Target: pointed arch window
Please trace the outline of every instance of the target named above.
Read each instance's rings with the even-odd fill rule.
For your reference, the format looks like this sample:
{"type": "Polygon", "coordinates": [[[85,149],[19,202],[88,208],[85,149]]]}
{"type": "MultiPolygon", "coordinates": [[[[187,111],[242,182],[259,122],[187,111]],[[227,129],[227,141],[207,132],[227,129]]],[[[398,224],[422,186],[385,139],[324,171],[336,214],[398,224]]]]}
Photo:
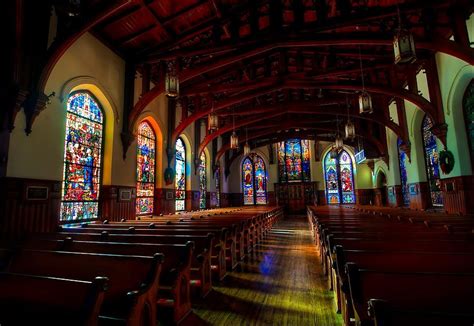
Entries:
{"type": "Polygon", "coordinates": [[[400,176],[401,186],[403,201],[404,206],[408,206],[410,204],[410,200],[408,188],[406,162],[408,158],[406,153],[400,148],[402,141],[399,137],[397,143],[397,145],[399,153],[399,160],[400,176]]]}
{"type": "Polygon", "coordinates": [[[182,139],[178,138],[176,142],[175,163],[175,199],[175,211],[185,211],[186,189],[186,148],[184,143],[182,139]]]}
{"type": "Polygon", "coordinates": [[[439,162],[439,154],[436,141],[436,136],[432,132],[433,123],[431,119],[428,115],[425,115],[422,124],[422,135],[424,148],[426,172],[429,185],[431,201],[432,206],[443,206],[443,200],[442,196],[440,175],[439,162]]]}
{"type": "Polygon", "coordinates": [[[153,214],[155,179],[156,141],[156,136],[152,128],[148,122],[144,121],[138,126],[137,149],[137,170],[136,174],[137,178],[137,188],[136,211],[136,215],[153,214]]]}
{"type": "Polygon", "coordinates": [[[242,166],[242,182],[244,201],[244,205],[263,205],[267,203],[267,183],[266,168],[264,160],[258,155],[247,156],[243,161],[242,166]]]}
{"type": "Polygon", "coordinates": [[[203,152],[200,157],[199,174],[200,195],[200,208],[205,210],[206,206],[207,183],[206,168],[206,156],[204,152],[203,152]]]}
{"type": "Polygon", "coordinates": [[[67,104],[64,159],[60,221],[71,221],[97,219],[99,214],[99,204],[98,204],[101,181],[102,151],[103,141],[104,115],[99,103],[90,93],[83,91],[70,93],[67,104]]]}
{"type": "Polygon", "coordinates": [[[324,170],[326,185],[326,195],[328,204],[337,204],[342,203],[344,204],[355,203],[355,196],[352,159],[346,150],[342,150],[336,158],[332,158],[329,151],[324,158],[324,170]]]}
{"type": "Polygon", "coordinates": [[[466,90],[464,96],[463,100],[464,116],[466,126],[466,130],[468,141],[470,151],[471,161],[474,166],[474,80],[472,80],[466,90]]]}
{"type": "Polygon", "coordinates": [[[307,182],[311,181],[310,170],[309,140],[293,139],[289,139],[278,144],[279,178],[281,182],[307,182]]]}

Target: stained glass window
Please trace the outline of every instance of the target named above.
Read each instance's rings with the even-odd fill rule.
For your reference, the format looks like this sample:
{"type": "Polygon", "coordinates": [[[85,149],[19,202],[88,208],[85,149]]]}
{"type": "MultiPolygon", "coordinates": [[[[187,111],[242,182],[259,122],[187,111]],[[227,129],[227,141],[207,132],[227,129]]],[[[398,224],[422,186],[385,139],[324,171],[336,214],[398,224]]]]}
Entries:
{"type": "Polygon", "coordinates": [[[436,136],[432,133],[431,129],[433,126],[433,122],[429,116],[425,115],[422,125],[422,132],[427,176],[431,196],[431,204],[434,206],[443,206],[443,201],[442,196],[440,175],[439,168],[439,155],[436,140],[436,136]]]}
{"type": "Polygon", "coordinates": [[[399,153],[399,163],[400,173],[401,187],[404,205],[407,206],[410,204],[410,200],[408,188],[407,175],[406,165],[407,157],[406,153],[400,148],[400,146],[402,142],[403,141],[399,138],[397,142],[399,153]]]}
{"type": "Polygon", "coordinates": [[[216,197],[216,207],[220,207],[220,167],[217,167],[215,173],[215,179],[216,197]]]}
{"type": "Polygon", "coordinates": [[[62,197],[60,217],[61,221],[70,221],[92,219],[98,218],[98,205],[101,175],[101,168],[104,118],[103,113],[97,101],[88,92],[77,92],[70,94],[67,103],[63,177],[62,190],[62,197]]]}
{"type": "Polygon", "coordinates": [[[290,139],[278,144],[278,152],[279,170],[280,182],[299,182],[303,181],[305,182],[310,181],[310,165],[309,144],[309,140],[290,139]]]}
{"type": "Polygon", "coordinates": [[[326,195],[328,204],[351,203],[355,203],[354,181],[353,174],[352,160],[349,154],[344,149],[336,158],[332,158],[329,151],[324,158],[324,169],[326,185],[326,195]]]}
{"type": "Polygon", "coordinates": [[[200,194],[200,208],[205,210],[206,206],[206,199],[207,187],[206,166],[206,157],[204,152],[203,152],[200,157],[199,174],[200,194]]]}
{"type": "Polygon", "coordinates": [[[244,205],[262,205],[267,203],[267,196],[266,192],[267,188],[267,184],[266,167],[263,159],[258,155],[252,155],[252,157],[246,157],[242,164],[243,191],[244,199],[244,205]]]}
{"type": "Polygon", "coordinates": [[[155,179],[155,166],[156,144],[156,137],[154,132],[148,122],[141,122],[138,128],[137,147],[137,188],[136,211],[137,215],[149,214],[153,213],[155,179]]]}
{"type": "Polygon", "coordinates": [[[255,190],[256,198],[256,204],[265,204],[267,203],[266,192],[266,184],[267,182],[266,177],[266,173],[265,164],[263,160],[260,156],[256,155],[254,159],[255,177],[255,182],[256,192],[255,190]]]}
{"type": "Polygon", "coordinates": [[[176,211],[185,211],[186,187],[186,162],[185,157],[186,149],[184,143],[181,138],[178,138],[176,142],[176,152],[175,157],[176,155],[175,166],[175,182],[176,196],[175,207],[176,211]]]}
{"type": "Polygon", "coordinates": [[[244,205],[253,205],[254,203],[254,188],[253,167],[252,160],[248,157],[246,158],[245,158],[242,165],[243,183],[243,187],[244,205]]]}
{"type": "Polygon", "coordinates": [[[470,83],[465,92],[463,101],[464,113],[468,143],[470,147],[471,160],[474,165],[474,80],[470,82],[470,83]]]}

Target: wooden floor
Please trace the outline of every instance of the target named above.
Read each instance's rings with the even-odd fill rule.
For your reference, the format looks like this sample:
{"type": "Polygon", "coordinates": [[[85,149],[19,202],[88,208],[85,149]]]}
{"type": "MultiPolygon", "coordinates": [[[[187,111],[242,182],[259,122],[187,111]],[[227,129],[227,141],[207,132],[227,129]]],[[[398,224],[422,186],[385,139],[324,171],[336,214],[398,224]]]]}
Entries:
{"type": "Polygon", "coordinates": [[[245,261],[238,270],[230,273],[224,281],[214,286],[213,290],[204,301],[194,306],[193,313],[180,325],[328,325],[335,326],[342,325],[342,318],[335,312],[333,292],[327,291],[326,280],[322,273],[315,249],[306,220],[302,217],[291,217],[285,220],[278,222],[262,244],[257,249],[252,257],[245,261]]]}

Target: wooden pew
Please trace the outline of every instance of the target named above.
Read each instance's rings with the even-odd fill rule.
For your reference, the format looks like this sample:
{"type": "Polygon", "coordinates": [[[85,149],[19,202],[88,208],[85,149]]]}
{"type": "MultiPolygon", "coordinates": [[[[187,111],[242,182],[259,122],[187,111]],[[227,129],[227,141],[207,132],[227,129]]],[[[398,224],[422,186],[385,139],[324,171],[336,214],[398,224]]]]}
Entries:
{"type": "Polygon", "coordinates": [[[5,326],[28,325],[49,325],[94,326],[98,325],[98,320],[105,292],[108,286],[108,279],[104,277],[96,277],[89,281],[10,273],[0,272],[0,325],[5,326]]]}
{"type": "MultiPolygon", "coordinates": [[[[214,279],[221,280],[227,275],[226,267],[225,252],[220,243],[214,244],[214,238],[213,234],[203,235],[151,235],[123,234],[119,235],[115,234],[109,234],[106,230],[99,233],[84,233],[64,232],[46,235],[41,238],[65,239],[70,236],[73,240],[88,241],[121,242],[130,243],[142,243],[165,244],[185,244],[189,241],[194,242],[194,251],[195,263],[199,255],[208,256],[211,262],[211,269],[214,279]]],[[[199,268],[201,263],[192,266],[192,268],[199,268]]]]}
{"type": "MultiPolygon", "coordinates": [[[[404,315],[405,321],[404,325],[434,325],[428,323],[433,321],[433,316],[440,316],[443,321],[450,320],[449,324],[454,326],[471,325],[474,321],[474,274],[470,273],[403,273],[375,271],[359,269],[355,263],[347,263],[346,269],[356,324],[361,325],[374,325],[372,318],[377,321],[377,325],[392,325],[386,323],[391,321],[387,315],[394,317],[398,314],[404,315]],[[380,306],[373,302],[369,307],[369,300],[386,300],[388,305],[380,306]],[[431,316],[432,317],[425,320],[425,316],[431,316]],[[370,307],[370,318],[368,313],[370,307]],[[390,311],[395,312],[390,315],[390,311]]],[[[397,323],[393,325],[401,325],[397,323]]]]}
{"type": "Polygon", "coordinates": [[[144,320],[148,321],[148,325],[156,325],[156,304],[162,260],[164,255],[157,253],[152,257],[81,253],[58,251],[48,251],[24,249],[15,251],[6,267],[5,272],[64,278],[74,279],[87,281],[93,279],[98,275],[108,277],[110,280],[107,293],[104,299],[100,315],[103,320],[114,321],[128,325],[140,325],[144,320]]]}
{"type": "Polygon", "coordinates": [[[337,245],[335,248],[335,262],[333,269],[336,281],[334,287],[336,291],[338,307],[341,311],[345,321],[349,325],[349,320],[353,316],[350,296],[348,292],[348,280],[345,270],[346,263],[351,262],[356,263],[360,269],[378,270],[396,272],[425,272],[448,273],[474,273],[474,252],[450,252],[416,251],[416,247],[409,251],[385,251],[378,248],[371,250],[346,250],[341,246],[337,245]]]}

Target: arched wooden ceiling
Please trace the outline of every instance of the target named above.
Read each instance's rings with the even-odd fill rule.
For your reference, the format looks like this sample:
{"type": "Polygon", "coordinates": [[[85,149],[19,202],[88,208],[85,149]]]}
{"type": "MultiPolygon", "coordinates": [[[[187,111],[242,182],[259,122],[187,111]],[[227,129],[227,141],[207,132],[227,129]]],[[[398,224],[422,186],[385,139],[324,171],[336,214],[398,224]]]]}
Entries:
{"type": "MultiPolygon", "coordinates": [[[[239,135],[260,125],[271,125],[264,136],[277,139],[282,131],[299,129],[330,139],[328,131],[337,129],[334,121],[343,121],[349,114],[362,137],[373,138],[374,155],[386,155],[385,127],[389,128],[408,144],[407,126],[402,123],[398,125],[390,119],[388,106],[393,100],[397,103],[399,116],[404,114],[403,99],[414,103],[432,117],[441,133],[445,132],[439,88],[433,87],[438,81],[434,54],[438,51],[448,53],[474,65],[474,51],[469,45],[462,23],[473,10],[473,2],[465,0],[448,1],[434,0],[428,3],[411,0],[194,0],[128,0],[115,10],[84,27],[125,58],[132,71],[129,75],[133,77],[138,70],[146,80],[143,84],[139,101],[133,107],[133,101],[126,101],[125,110],[128,114],[128,124],[123,127],[130,130],[143,109],[164,90],[164,77],[168,68],[176,69],[180,82],[180,96],[178,100],[183,118],[171,136],[175,139],[187,126],[206,117],[212,107],[221,118],[221,131],[207,136],[201,144],[200,150],[219,135],[227,139],[234,119],[239,135]],[[414,35],[417,48],[417,62],[396,66],[393,59],[392,38],[399,25],[399,16],[403,27],[414,35]],[[362,79],[373,97],[375,112],[367,117],[358,114],[357,95],[362,88],[362,79]],[[416,74],[421,68],[426,70],[430,85],[430,102],[419,94],[416,85],[416,74]]],[[[106,0],[82,0],[83,8],[104,8],[106,0]]]]}

